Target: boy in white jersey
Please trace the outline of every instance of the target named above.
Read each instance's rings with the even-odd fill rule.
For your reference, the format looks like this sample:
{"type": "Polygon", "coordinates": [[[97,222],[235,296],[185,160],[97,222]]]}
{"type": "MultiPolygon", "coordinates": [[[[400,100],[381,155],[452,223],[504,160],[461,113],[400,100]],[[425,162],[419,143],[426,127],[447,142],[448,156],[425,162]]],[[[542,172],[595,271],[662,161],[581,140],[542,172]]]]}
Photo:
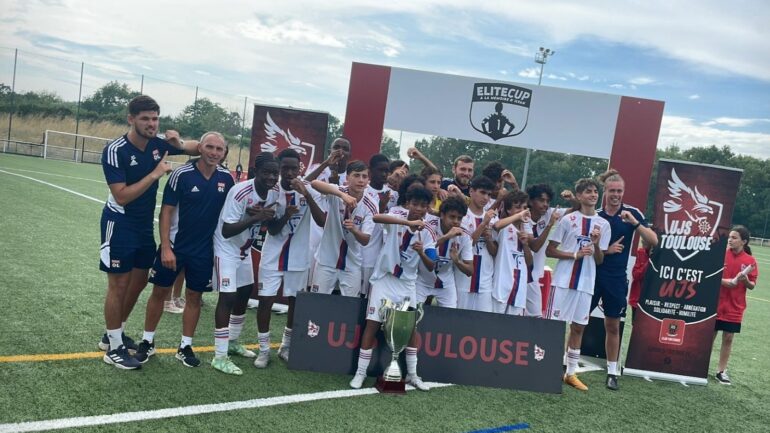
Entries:
{"type": "MultiPolygon", "coordinates": [[[[529,197],[529,207],[531,214],[531,229],[533,238],[529,244],[533,255],[533,262],[527,290],[527,298],[526,315],[533,317],[542,317],[543,308],[540,281],[544,274],[546,251],[545,246],[552,228],[563,214],[564,210],[557,208],[549,207],[555,195],[552,189],[548,184],[536,184],[527,188],[527,193],[529,197]]],[[[579,205],[575,200],[574,196],[570,190],[563,190],[560,197],[574,205],[579,205]]]]}
{"type": "MultiPolygon", "coordinates": [[[[398,197],[398,193],[390,188],[387,183],[388,177],[390,173],[390,161],[387,156],[380,154],[375,154],[370,158],[369,167],[370,182],[365,191],[366,196],[376,205],[377,213],[387,213],[390,208],[394,206],[398,197]]],[[[370,285],[369,281],[377,258],[380,252],[382,244],[382,226],[375,224],[371,234],[369,243],[363,247],[362,276],[361,294],[367,298],[370,290],[370,285]]]]}
{"type": "Polygon", "coordinates": [[[270,152],[263,152],[255,158],[255,176],[253,180],[236,184],[229,192],[219,218],[219,222],[214,234],[214,269],[212,281],[213,287],[219,294],[215,314],[215,356],[212,362],[212,367],[227,374],[241,375],[243,371],[230,360],[228,353],[254,358],[254,353],[244,348],[237,340],[243,325],[247,302],[252,289],[254,276],[251,256],[251,245],[261,226],[274,220],[278,197],[273,188],[278,178],[278,165],[270,152]]]}
{"type": "Polygon", "coordinates": [[[417,302],[425,302],[428,296],[433,296],[438,302],[438,306],[448,308],[457,308],[457,293],[455,281],[455,270],[469,277],[472,273],[473,255],[470,237],[460,226],[461,222],[467,211],[465,199],[455,196],[451,196],[441,203],[439,210],[439,217],[428,214],[425,218],[426,224],[433,229],[438,238],[436,242],[437,257],[434,270],[430,271],[424,266],[420,264],[417,285],[417,302]]]}
{"type": "Polygon", "coordinates": [[[575,373],[580,355],[583,331],[588,322],[597,264],[601,264],[604,258],[604,252],[608,249],[611,231],[608,222],[598,214],[595,209],[599,194],[599,184],[595,179],[585,178],[577,181],[575,189],[580,208],[564,215],[559,221],[549,240],[546,255],[558,259],[546,314],[549,319],[561,320],[570,323],[566,355],[567,366],[564,382],[580,390],[589,389],[577,377],[575,373]]]}
{"type": "Polygon", "coordinates": [[[470,184],[470,198],[468,211],[461,224],[462,228],[471,236],[473,251],[473,271],[470,277],[456,269],[455,273],[458,295],[458,308],[488,312],[492,312],[492,290],[494,270],[494,261],[498,246],[490,226],[495,222],[497,212],[493,209],[484,210],[490,199],[490,194],[496,185],[492,180],[484,176],[477,176],[470,184]]]}
{"type": "Polygon", "coordinates": [[[347,167],[348,187],[340,187],[316,179],[310,184],[320,193],[326,195],[326,207],[327,211],[323,234],[318,249],[315,253],[315,264],[314,280],[310,291],[330,294],[338,281],[341,293],[345,296],[358,296],[361,291],[361,279],[362,247],[368,244],[374,224],[372,219],[377,207],[364,193],[369,180],[367,165],[360,161],[351,161],[347,167]]]}
{"type": "Polygon", "coordinates": [[[288,361],[296,294],[306,287],[311,254],[308,247],[311,227],[311,219],[321,226],[324,224],[325,214],[318,204],[323,197],[306,182],[299,178],[300,160],[299,154],[291,149],[285,149],[278,154],[280,169],[280,181],[274,189],[278,195],[276,210],[279,219],[268,224],[268,232],[263,246],[259,272],[259,290],[260,300],[258,308],[259,354],[253,365],[258,368],[265,368],[269,362],[270,346],[270,329],[271,309],[280,288],[283,284],[283,294],[288,300],[288,314],[281,345],[278,352],[279,357],[288,361]]]}
{"type": "Polygon", "coordinates": [[[530,212],[527,208],[527,193],[517,190],[509,192],[499,201],[502,211],[499,219],[494,225],[498,249],[495,259],[495,270],[492,296],[493,312],[503,314],[516,315],[520,316],[524,314],[526,303],[527,284],[529,273],[529,267],[532,263],[532,255],[529,245],[531,235],[530,226],[530,212]]]}
{"type": "MultiPolygon", "coordinates": [[[[436,256],[435,245],[435,236],[430,228],[426,226],[424,220],[432,195],[425,187],[414,187],[406,195],[407,210],[395,206],[388,214],[379,214],[374,217],[374,222],[384,225],[384,245],[371,279],[372,288],[367,309],[366,323],[361,342],[357,371],[350,383],[351,387],[357,389],[361,387],[366,377],[366,372],[370,362],[377,332],[380,327],[381,318],[378,314],[383,300],[387,299],[396,304],[408,303],[413,309],[416,305],[416,283],[419,263],[433,271],[436,256]]],[[[421,390],[429,389],[417,375],[417,340],[414,332],[406,349],[407,376],[406,382],[421,390]]]]}

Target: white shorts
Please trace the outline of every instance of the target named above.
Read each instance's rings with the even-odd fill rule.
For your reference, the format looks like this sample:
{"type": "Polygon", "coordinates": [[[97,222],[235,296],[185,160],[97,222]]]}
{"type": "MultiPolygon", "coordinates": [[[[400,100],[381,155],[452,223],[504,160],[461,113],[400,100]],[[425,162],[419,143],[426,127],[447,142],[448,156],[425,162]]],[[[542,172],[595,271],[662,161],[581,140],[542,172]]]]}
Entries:
{"type": "Polygon", "coordinates": [[[390,274],[387,274],[380,279],[372,281],[371,291],[368,302],[366,319],[378,322],[381,322],[379,311],[382,305],[382,300],[387,299],[394,303],[399,304],[404,303],[407,298],[411,307],[416,307],[416,290],[414,282],[408,282],[399,279],[390,274]]]}
{"type": "Polygon", "coordinates": [[[259,296],[277,296],[281,283],[283,283],[283,296],[288,297],[295,297],[298,292],[305,289],[307,281],[307,271],[286,271],[268,270],[260,267],[259,272],[259,296]]]}
{"type": "Polygon", "coordinates": [[[254,284],[254,277],[252,261],[250,256],[243,260],[222,258],[215,256],[212,280],[212,286],[214,291],[218,291],[224,293],[235,293],[238,287],[242,287],[254,284]]]}
{"type": "Polygon", "coordinates": [[[335,283],[339,282],[340,293],[345,296],[355,297],[359,296],[361,289],[361,269],[353,267],[345,270],[342,270],[316,263],[314,274],[314,281],[311,287],[310,291],[316,293],[331,294],[335,287],[335,283]]]}
{"type": "Polygon", "coordinates": [[[368,298],[371,290],[371,286],[370,279],[373,273],[374,267],[362,267],[362,272],[361,270],[362,277],[361,290],[361,294],[366,298],[368,298]]]}
{"type": "Polygon", "coordinates": [[[561,288],[552,285],[545,318],[583,325],[587,325],[589,320],[590,307],[592,298],[591,294],[573,289],[561,288]]]}
{"type": "Polygon", "coordinates": [[[527,284],[527,288],[526,309],[526,315],[531,317],[535,317],[539,318],[542,317],[542,296],[541,287],[539,281],[535,281],[527,284]]]}
{"type": "Polygon", "coordinates": [[[438,289],[426,286],[421,284],[417,284],[417,302],[425,302],[428,296],[434,296],[438,302],[438,306],[446,308],[457,308],[457,292],[455,287],[447,287],[438,289]]]}
{"type": "Polygon", "coordinates": [[[517,316],[524,316],[524,308],[512,306],[505,302],[501,302],[493,299],[492,304],[492,312],[500,314],[512,315],[517,316]]]}
{"type": "Polygon", "coordinates": [[[465,291],[458,291],[457,308],[471,310],[486,312],[492,312],[492,299],[491,292],[481,293],[473,293],[465,291]]]}

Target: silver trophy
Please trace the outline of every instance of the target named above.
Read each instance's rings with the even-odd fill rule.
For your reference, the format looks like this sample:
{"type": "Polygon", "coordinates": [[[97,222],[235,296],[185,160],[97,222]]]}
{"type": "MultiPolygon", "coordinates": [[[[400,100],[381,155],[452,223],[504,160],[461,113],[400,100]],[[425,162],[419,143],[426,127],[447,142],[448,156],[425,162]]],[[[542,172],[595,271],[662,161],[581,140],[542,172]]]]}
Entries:
{"type": "Polygon", "coordinates": [[[402,304],[396,304],[389,300],[383,300],[379,312],[381,320],[381,326],[385,336],[385,340],[392,352],[391,362],[382,375],[377,380],[376,387],[380,392],[401,394],[405,393],[405,384],[398,361],[399,354],[406,348],[417,325],[422,319],[424,314],[422,302],[418,304],[415,310],[409,310],[410,299],[406,298],[402,304]]]}

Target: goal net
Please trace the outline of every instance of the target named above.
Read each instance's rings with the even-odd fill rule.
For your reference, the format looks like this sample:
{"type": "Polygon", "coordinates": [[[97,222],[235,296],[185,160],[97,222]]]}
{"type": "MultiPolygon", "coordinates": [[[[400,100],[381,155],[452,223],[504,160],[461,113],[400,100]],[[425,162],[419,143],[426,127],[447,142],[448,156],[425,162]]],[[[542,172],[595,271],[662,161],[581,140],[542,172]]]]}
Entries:
{"type": "MultiPolygon", "coordinates": [[[[104,147],[115,139],[50,130],[45,131],[42,153],[42,158],[78,162],[100,164],[104,147]]],[[[172,168],[176,168],[184,163],[179,161],[169,161],[172,168]]],[[[187,159],[186,156],[181,159],[187,159]]]]}

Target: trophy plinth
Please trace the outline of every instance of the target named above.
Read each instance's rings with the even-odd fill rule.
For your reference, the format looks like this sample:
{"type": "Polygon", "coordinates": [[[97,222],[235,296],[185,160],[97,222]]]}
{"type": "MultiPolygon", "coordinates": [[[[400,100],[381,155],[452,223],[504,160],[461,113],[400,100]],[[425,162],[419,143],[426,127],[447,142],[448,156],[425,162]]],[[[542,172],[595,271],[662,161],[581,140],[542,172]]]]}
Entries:
{"type": "Polygon", "coordinates": [[[405,387],[406,383],[402,378],[398,381],[389,381],[384,378],[384,376],[379,376],[376,382],[375,387],[380,393],[387,394],[401,395],[406,393],[405,387]]]}

